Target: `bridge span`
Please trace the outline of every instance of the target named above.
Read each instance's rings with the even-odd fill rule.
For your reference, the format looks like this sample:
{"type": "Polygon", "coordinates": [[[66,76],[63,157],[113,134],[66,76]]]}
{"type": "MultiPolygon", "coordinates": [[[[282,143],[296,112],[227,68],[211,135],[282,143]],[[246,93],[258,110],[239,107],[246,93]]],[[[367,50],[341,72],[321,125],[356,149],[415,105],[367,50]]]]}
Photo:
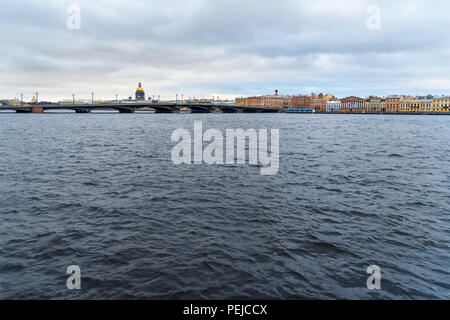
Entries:
{"type": "Polygon", "coordinates": [[[116,110],[122,113],[133,113],[137,111],[144,111],[152,109],[157,113],[174,113],[178,112],[182,109],[187,108],[191,110],[191,113],[210,113],[214,112],[233,113],[275,113],[280,111],[277,109],[254,107],[238,106],[230,104],[208,103],[169,103],[161,102],[157,103],[136,101],[121,101],[119,102],[112,102],[85,104],[48,103],[26,104],[13,105],[2,103],[0,110],[12,110],[18,113],[43,113],[48,110],[72,110],[78,113],[88,113],[94,110],[116,110]]]}

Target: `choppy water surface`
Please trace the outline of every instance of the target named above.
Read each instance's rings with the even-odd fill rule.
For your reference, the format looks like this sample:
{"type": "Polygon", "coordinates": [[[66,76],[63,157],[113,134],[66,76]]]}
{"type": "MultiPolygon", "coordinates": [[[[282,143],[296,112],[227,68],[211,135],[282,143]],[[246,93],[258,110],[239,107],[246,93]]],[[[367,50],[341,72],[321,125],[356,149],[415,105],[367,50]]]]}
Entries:
{"type": "Polygon", "coordinates": [[[44,298],[128,299],[317,298],[427,298],[450,299],[450,117],[440,116],[299,115],[275,114],[196,115],[118,114],[56,114],[34,115],[0,114],[0,296],[5,299],[44,298]],[[193,120],[203,120],[203,128],[280,128],[280,170],[277,176],[261,176],[257,166],[174,166],[170,159],[172,144],[169,137],[176,128],[193,129],[193,120]],[[66,287],[66,267],[79,264],[82,271],[82,291],[69,291],[66,287]],[[382,269],[382,290],[374,292],[366,289],[367,267],[374,264],[382,269]]]}

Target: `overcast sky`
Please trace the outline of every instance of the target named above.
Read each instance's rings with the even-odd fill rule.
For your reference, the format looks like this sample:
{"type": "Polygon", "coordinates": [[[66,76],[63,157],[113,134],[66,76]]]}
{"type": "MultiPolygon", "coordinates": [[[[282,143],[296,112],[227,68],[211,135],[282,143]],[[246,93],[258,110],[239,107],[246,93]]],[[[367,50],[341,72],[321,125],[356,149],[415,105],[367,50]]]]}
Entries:
{"type": "Polygon", "coordinates": [[[175,98],[175,93],[189,97],[230,97],[271,93],[278,88],[281,94],[290,94],[318,92],[332,93],[340,97],[351,95],[384,95],[396,93],[415,94],[450,94],[450,2],[446,0],[400,0],[396,1],[372,0],[300,0],[284,1],[222,0],[126,1],[2,0],[0,4],[0,98],[12,98],[21,93],[28,97],[38,90],[41,100],[55,100],[72,97],[72,93],[87,98],[94,91],[97,98],[114,99],[116,92],[122,98],[133,95],[138,82],[142,82],[147,95],[160,94],[162,98],[175,98]],[[72,5],[77,5],[81,11],[80,29],[69,29],[66,23],[76,21],[67,10],[72,5]],[[376,29],[376,13],[370,5],[376,5],[380,10],[380,28],[376,29]]]}

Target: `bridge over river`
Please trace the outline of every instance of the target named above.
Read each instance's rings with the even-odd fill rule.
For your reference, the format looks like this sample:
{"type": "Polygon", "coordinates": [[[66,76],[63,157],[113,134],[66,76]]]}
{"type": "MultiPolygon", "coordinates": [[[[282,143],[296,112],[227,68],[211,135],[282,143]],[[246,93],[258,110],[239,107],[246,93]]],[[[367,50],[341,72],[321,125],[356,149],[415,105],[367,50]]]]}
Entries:
{"type": "Polygon", "coordinates": [[[268,108],[252,107],[238,106],[231,104],[209,103],[182,103],[160,102],[156,103],[140,101],[130,101],[108,102],[85,104],[47,103],[27,104],[12,105],[7,102],[1,102],[0,110],[12,110],[18,113],[42,113],[48,110],[72,110],[78,113],[88,113],[94,110],[116,110],[122,113],[133,113],[137,111],[146,111],[151,109],[158,113],[173,113],[178,112],[182,109],[189,108],[192,113],[209,113],[213,112],[234,113],[242,112],[247,113],[258,113],[279,112],[279,109],[268,108]]]}

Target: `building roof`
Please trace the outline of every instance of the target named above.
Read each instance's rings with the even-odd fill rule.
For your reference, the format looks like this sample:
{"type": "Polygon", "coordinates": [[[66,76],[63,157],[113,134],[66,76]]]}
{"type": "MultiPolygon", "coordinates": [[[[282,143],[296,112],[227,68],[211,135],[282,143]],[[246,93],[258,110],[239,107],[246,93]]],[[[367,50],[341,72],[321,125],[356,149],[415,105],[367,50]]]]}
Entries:
{"type": "Polygon", "coordinates": [[[142,84],[140,83],[139,82],[137,90],[135,91],[139,92],[143,92],[145,90],[142,88],[142,84]]]}
{"type": "Polygon", "coordinates": [[[365,99],[359,97],[351,96],[349,97],[348,97],[340,99],[341,101],[344,100],[352,100],[365,101],[365,99]]]}

